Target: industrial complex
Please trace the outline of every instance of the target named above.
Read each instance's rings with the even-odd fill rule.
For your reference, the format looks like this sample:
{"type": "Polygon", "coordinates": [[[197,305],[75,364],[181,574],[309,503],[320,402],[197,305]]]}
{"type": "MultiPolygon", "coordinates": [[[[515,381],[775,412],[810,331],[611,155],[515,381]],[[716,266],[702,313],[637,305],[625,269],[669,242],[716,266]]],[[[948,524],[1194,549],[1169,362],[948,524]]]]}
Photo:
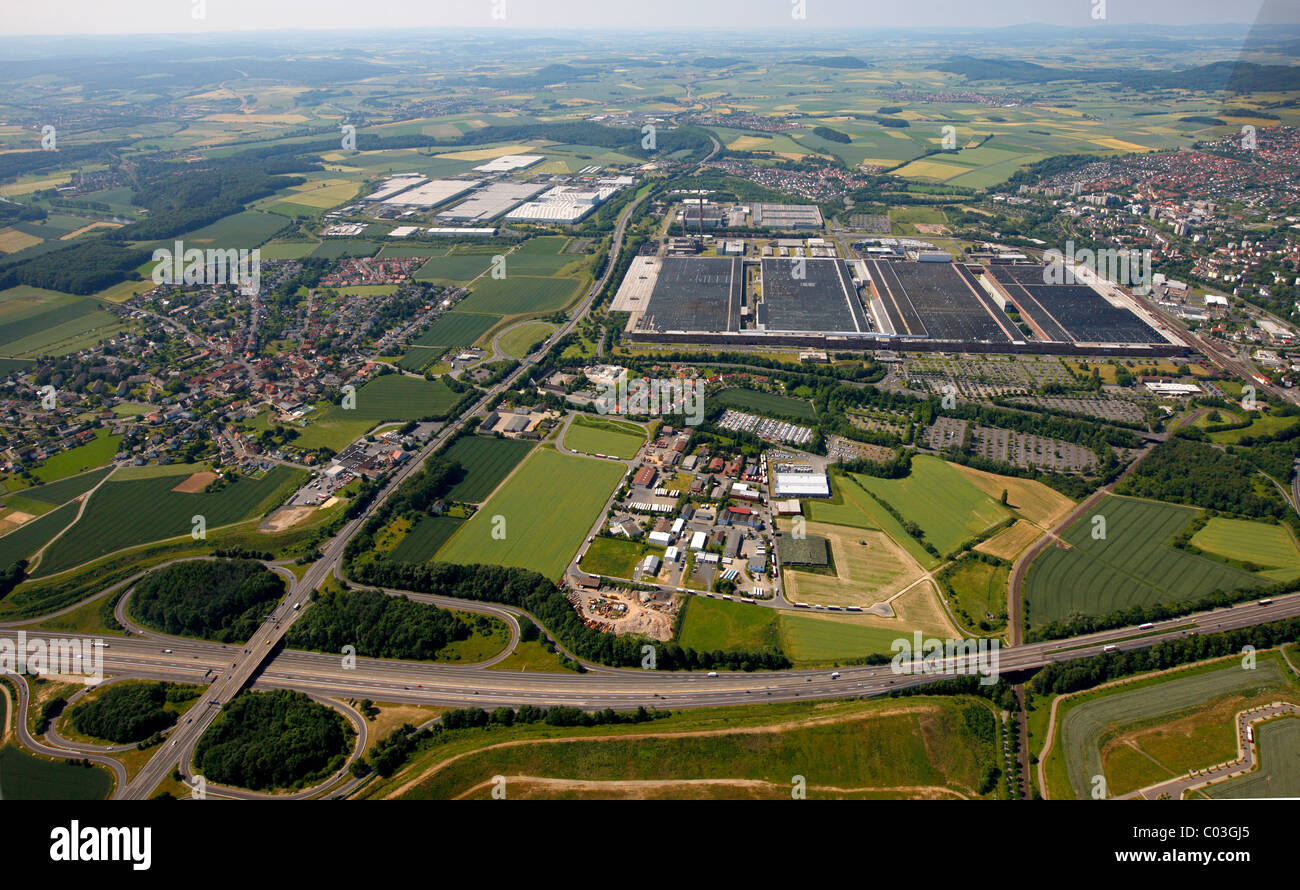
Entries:
{"type": "Polygon", "coordinates": [[[911,258],[841,259],[831,247],[786,247],[785,239],[743,256],[639,256],[631,263],[611,306],[612,311],[630,313],[625,332],[634,342],[797,345],[897,349],[1067,353],[1080,351],[1158,356],[1183,353],[1186,345],[1163,329],[1137,302],[1107,282],[1075,280],[1055,285],[1040,264],[1003,265],[954,262],[947,253],[914,253],[911,258]]]}

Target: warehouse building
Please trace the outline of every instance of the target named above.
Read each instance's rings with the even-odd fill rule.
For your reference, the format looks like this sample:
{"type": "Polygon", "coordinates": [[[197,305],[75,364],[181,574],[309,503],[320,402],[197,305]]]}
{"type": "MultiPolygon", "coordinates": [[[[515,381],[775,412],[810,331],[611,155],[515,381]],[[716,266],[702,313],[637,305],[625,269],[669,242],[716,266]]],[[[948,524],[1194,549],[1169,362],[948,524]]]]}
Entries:
{"type": "Polygon", "coordinates": [[[779,473],[775,475],[774,494],[777,498],[797,498],[830,497],[830,490],[828,478],[825,473],[779,473]]]}

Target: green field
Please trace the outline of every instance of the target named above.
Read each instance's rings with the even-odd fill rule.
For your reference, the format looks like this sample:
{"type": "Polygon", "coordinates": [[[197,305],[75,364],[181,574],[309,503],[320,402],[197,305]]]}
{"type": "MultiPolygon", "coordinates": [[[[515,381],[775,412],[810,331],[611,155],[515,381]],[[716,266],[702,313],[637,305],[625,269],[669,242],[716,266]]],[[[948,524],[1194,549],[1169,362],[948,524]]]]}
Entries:
{"type": "Polygon", "coordinates": [[[1090,799],[1093,775],[1106,775],[1109,793],[1116,796],[1178,775],[1193,767],[1203,768],[1235,757],[1236,748],[1230,714],[1215,731],[1198,733],[1192,738],[1175,739],[1167,751],[1155,750],[1163,756],[1162,765],[1149,761],[1134,770],[1123,758],[1115,763],[1126,768],[1122,776],[1113,766],[1111,775],[1103,771],[1102,748],[1108,739],[1126,731],[1157,726],[1210,707],[1216,699],[1228,696],[1272,695],[1295,686],[1276,658],[1259,658],[1255,670],[1243,670],[1236,661],[1182,675],[1129,687],[1120,686],[1073,702],[1058,715],[1058,743],[1048,761],[1063,759],[1069,787],[1077,799],[1090,799]]]}
{"type": "Polygon", "coordinates": [[[413,526],[387,556],[386,561],[422,563],[430,560],[441,546],[455,533],[463,521],[456,518],[445,516],[424,516],[413,526]]]}
{"type": "Polygon", "coordinates": [[[1102,615],[1126,608],[1194,600],[1216,590],[1233,590],[1262,583],[1258,577],[1224,564],[1169,546],[1170,542],[1199,512],[1194,508],[1112,495],[1108,495],[1091,514],[1083,517],[1062,536],[1067,546],[1049,547],[1031,563],[1024,586],[1033,628],[1077,614],[1102,615]],[[1105,516],[1106,537],[1100,540],[1092,538],[1093,516],[1105,516]]]}
{"type": "Polygon", "coordinates": [[[537,449],[500,489],[475,513],[437,554],[438,561],[465,564],[483,563],[528,568],[558,579],[579,547],[626,469],[619,464],[559,454],[549,448],[537,449]],[[494,529],[503,529],[504,537],[493,537],[494,529]]]}
{"type": "MultiPolygon", "coordinates": [[[[1254,437],[1271,435],[1288,428],[1299,422],[1300,418],[1294,416],[1262,414],[1255,417],[1249,426],[1239,429],[1208,433],[1208,439],[1214,443],[1228,445],[1237,443],[1246,437],[1254,437]]],[[[1279,481],[1284,484],[1289,480],[1283,479],[1279,481]]]]}
{"type": "Polygon", "coordinates": [[[434,256],[421,266],[414,276],[418,280],[458,286],[466,284],[476,278],[491,266],[492,256],[471,254],[452,253],[446,255],[434,256]]]}
{"type": "Polygon", "coordinates": [[[103,467],[112,462],[122,437],[110,435],[106,429],[99,429],[93,440],[85,444],[54,455],[32,473],[43,483],[51,483],[94,468],[103,467]]]}
{"type": "Polygon", "coordinates": [[[632,459],[646,442],[644,429],[632,424],[579,414],[575,414],[564,435],[563,446],[569,450],[592,454],[608,455],[624,459],[632,459]]]}
{"type": "Polygon", "coordinates": [[[30,499],[53,505],[60,505],[92,488],[110,472],[110,468],[104,467],[92,471],[71,476],[52,483],[21,490],[20,493],[23,498],[30,499]]]}
{"type": "MultiPolygon", "coordinates": [[[[47,551],[34,575],[43,576],[64,570],[127,547],[191,534],[193,516],[202,515],[209,531],[234,522],[259,517],[282,502],[306,477],[306,472],[277,465],[260,479],[238,478],[216,493],[186,493],[172,491],[179,479],[168,476],[119,482],[108,481],[91,497],[80,520],[47,551]]],[[[70,505],[62,510],[75,509],[70,505]]]]}
{"type": "Polygon", "coordinates": [[[876,653],[892,655],[891,644],[902,637],[911,638],[912,628],[883,628],[854,623],[848,620],[784,611],[779,614],[778,625],[782,650],[798,665],[838,663],[876,653]]]}
{"type": "Polygon", "coordinates": [[[500,483],[524,458],[532,450],[533,444],[526,440],[480,436],[466,436],[457,440],[446,453],[447,458],[458,462],[466,469],[466,476],[447,494],[450,500],[468,503],[479,503],[486,499],[500,483]]]}
{"type": "Polygon", "coordinates": [[[911,474],[901,479],[885,479],[863,475],[854,477],[867,489],[922,529],[926,539],[943,554],[951,553],[973,538],[983,534],[1011,516],[1010,510],[980,490],[959,471],[938,458],[922,455],[913,458],[911,474]]]}
{"type": "Polygon", "coordinates": [[[11,298],[0,301],[0,353],[8,357],[25,358],[47,355],[61,355],[92,345],[125,329],[129,325],[107,309],[104,303],[92,298],[75,298],[34,288],[13,288],[0,293],[9,294],[11,298]]]}
{"type": "Polygon", "coordinates": [[[463,394],[455,392],[441,379],[430,381],[398,374],[387,374],[373,379],[357,389],[355,407],[349,410],[334,404],[318,406],[317,412],[308,415],[308,423],[294,442],[297,446],[309,450],[324,446],[338,452],[382,421],[408,421],[442,417],[461,400],[463,394]]]}
{"type": "Polygon", "coordinates": [[[29,558],[75,517],[77,509],[76,504],[67,504],[60,508],[28,522],[0,538],[0,565],[7,567],[12,565],[20,559],[29,558]]]}
{"type": "Polygon", "coordinates": [[[186,243],[186,247],[195,246],[203,248],[236,249],[250,249],[260,246],[288,224],[289,220],[283,216],[253,211],[245,211],[224,217],[209,225],[183,235],[178,238],[186,243]]]}
{"type": "Polygon", "coordinates": [[[738,388],[729,388],[720,391],[712,397],[720,404],[744,411],[793,417],[808,421],[815,421],[816,414],[811,402],[767,392],[738,388]]]}
{"type": "Polygon", "coordinates": [[[502,335],[499,342],[500,348],[504,353],[512,357],[521,358],[528,354],[530,350],[543,341],[556,330],[555,325],[544,322],[535,322],[521,325],[502,335]]]}
{"type": "Polygon", "coordinates": [[[1252,564],[1266,570],[1260,573],[1266,577],[1280,581],[1290,581],[1300,576],[1300,552],[1286,526],[1253,521],[1218,517],[1213,517],[1191,538],[1191,543],[1201,550],[1242,563],[1252,564]]]}
{"type": "Polygon", "coordinates": [[[471,346],[501,319],[501,315],[483,314],[457,311],[453,311],[442,316],[422,334],[411,342],[410,346],[431,347],[442,347],[471,346]]]}
{"type": "Polygon", "coordinates": [[[649,554],[662,555],[664,551],[662,547],[654,547],[639,541],[632,541],[625,538],[598,537],[587,547],[580,564],[583,571],[593,575],[629,579],[633,577],[635,567],[649,554]]]}
{"type": "Polygon", "coordinates": [[[1258,749],[1259,768],[1253,772],[1203,790],[1207,797],[1218,799],[1294,798],[1300,797],[1300,726],[1300,719],[1293,717],[1270,721],[1259,725],[1255,729],[1256,742],[1258,749]]]}
{"type": "Polygon", "coordinates": [[[107,797],[112,788],[113,778],[105,768],[98,766],[86,767],[66,761],[52,761],[37,757],[12,745],[0,746],[0,800],[101,800],[107,797]]]}
{"type": "Polygon", "coordinates": [[[362,792],[366,797],[381,797],[416,779],[400,796],[410,799],[488,798],[491,775],[509,775],[511,799],[548,798],[790,799],[792,775],[806,776],[808,799],[983,796],[993,790],[986,782],[990,765],[998,762],[995,721],[986,703],[961,697],[921,697],[900,702],[845,702],[755,706],[740,713],[734,708],[679,711],[664,719],[641,724],[563,730],[538,724],[457,732],[416,757],[411,768],[362,792]],[[584,786],[547,785],[550,779],[583,780],[584,786]],[[971,724],[988,726],[993,732],[977,735],[971,724]]]}
{"type": "MultiPolygon", "coordinates": [[[[907,532],[903,525],[886,510],[881,503],[866,492],[865,483],[866,477],[854,475],[835,475],[833,485],[838,485],[846,504],[853,504],[862,515],[906,550],[909,555],[925,568],[931,569],[941,564],[941,559],[933,556],[923,548],[920,542],[907,532]]],[[[852,516],[845,511],[841,511],[841,516],[852,516]]]]}
{"type": "Polygon", "coordinates": [[[408,348],[395,363],[398,368],[415,373],[420,373],[440,358],[446,350],[442,347],[427,347],[413,346],[408,348]]]}
{"type": "Polygon", "coordinates": [[[828,499],[810,499],[803,502],[803,512],[808,521],[819,522],[869,530],[878,528],[872,517],[863,507],[862,502],[871,500],[865,492],[841,476],[836,475],[831,478],[832,497],[828,499]]]}
{"type": "Polygon", "coordinates": [[[938,576],[958,618],[967,629],[981,633],[1001,632],[1006,624],[1008,583],[1010,564],[995,565],[970,557],[959,560],[938,576]]]}
{"type": "Polygon", "coordinates": [[[582,285],[581,280],[566,278],[527,277],[520,275],[512,275],[502,279],[482,278],[471,287],[471,295],[459,304],[464,311],[504,315],[543,314],[563,309],[577,297],[582,285]]]}
{"type": "Polygon", "coordinates": [[[730,650],[758,651],[779,650],[781,644],[776,611],[769,608],[691,595],[687,601],[678,642],[683,646],[701,651],[730,650]]]}

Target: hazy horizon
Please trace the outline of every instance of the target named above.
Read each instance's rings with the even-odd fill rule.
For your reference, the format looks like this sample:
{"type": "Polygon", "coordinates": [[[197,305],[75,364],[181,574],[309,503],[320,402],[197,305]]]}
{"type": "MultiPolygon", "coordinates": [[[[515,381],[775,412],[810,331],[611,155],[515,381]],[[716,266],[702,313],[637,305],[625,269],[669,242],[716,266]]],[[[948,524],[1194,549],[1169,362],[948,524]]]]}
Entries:
{"type": "Polygon", "coordinates": [[[920,13],[915,7],[844,0],[671,0],[625,8],[599,0],[463,0],[422,3],[417,0],[382,0],[361,6],[342,0],[280,0],[272,5],[258,0],[130,0],[112,5],[92,0],[56,0],[52,3],[0,10],[0,32],[9,37],[177,35],[303,31],[381,31],[489,28],[516,33],[534,31],[747,31],[788,29],[860,31],[910,29],[994,29],[1020,25],[1068,27],[1300,24],[1300,4],[1261,0],[1226,5],[1219,0],[1052,0],[1048,2],[931,0],[920,13]],[[1094,16],[1104,6],[1104,19],[1094,16]]]}

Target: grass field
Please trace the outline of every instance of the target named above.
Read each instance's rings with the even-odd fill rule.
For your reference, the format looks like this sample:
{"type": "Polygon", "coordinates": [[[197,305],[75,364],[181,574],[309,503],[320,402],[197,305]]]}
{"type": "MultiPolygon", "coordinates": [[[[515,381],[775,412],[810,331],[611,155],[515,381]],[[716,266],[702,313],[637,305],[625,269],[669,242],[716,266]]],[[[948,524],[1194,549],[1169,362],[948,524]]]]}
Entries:
{"type": "Polygon", "coordinates": [[[1083,517],[1063,535],[1065,543],[1043,551],[1029,567],[1024,588],[1033,628],[1077,614],[1101,615],[1125,608],[1188,601],[1217,590],[1230,590],[1261,583],[1258,577],[1221,563],[1170,547],[1169,543],[1199,512],[1193,508],[1108,494],[1092,514],[1083,517]],[[1093,516],[1104,516],[1107,536],[1100,540],[1092,538],[1093,516]]]}
{"type": "Polygon", "coordinates": [[[94,468],[104,467],[111,462],[118,449],[122,437],[110,435],[107,429],[96,430],[95,439],[85,444],[51,456],[42,466],[33,470],[33,475],[43,483],[51,483],[94,468]]]}
{"type": "MultiPolygon", "coordinates": [[[[940,564],[941,560],[928,553],[881,504],[868,493],[860,482],[865,477],[837,475],[833,477],[832,486],[838,486],[846,504],[851,504],[876,527],[887,534],[924,568],[931,569],[940,564]]],[[[822,513],[818,511],[813,514],[820,519],[822,513]]]]}
{"type": "Polygon", "coordinates": [[[967,557],[955,563],[938,577],[958,615],[970,616],[967,629],[979,633],[999,633],[1006,627],[1008,581],[1011,565],[992,565],[971,557],[967,557]]]}
{"type": "Polygon", "coordinates": [[[625,459],[633,458],[645,443],[645,433],[643,429],[633,424],[579,414],[575,414],[564,435],[563,446],[569,450],[592,454],[603,454],[625,459]]]}
{"type": "Polygon", "coordinates": [[[943,554],[954,552],[964,543],[1006,520],[1010,511],[978,488],[951,465],[937,458],[922,455],[914,458],[911,473],[903,479],[883,479],[864,475],[856,477],[861,484],[922,529],[927,540],[943,554]]]}
{"type": "Polygon", "coordinates": [[[1254,729],[1258,749],[1259,769],[1249,774],[1232,779],[1203,790],[1206,796],[1215,799],[1300,798],[1300,740],[1300,719],[1286,718],[1261,724],[1254,729]]]}
{"type": "Polygon", "coordinates": [[[794,417],[809,421],[815,420],[815,411],[811,402],[767,392],[738,388],[729,388],[720,391],[712,397],[719,403],[743,411],[794,417]]]}
{"type": "Polygon", "coordinates": [[[11,745],[0,746],[0,800],[101,800],[107,797],[112,788],[113,778],[106,769],[98,766],[86,767],[65,761],[54,761],[38,757],[11,745]]]}
{"type": "Polygon", "coordinates": [[[411,346],[437,347],[471,346],[501,319],[501,315],[481,314],[457,311],[453,311],[442,316],[422,334],[411,342],[411,346]]]}
{"type": "Polygon", "coordinates": [[[535,322],[521,325],[509,331],[502,336],[499,341],[500,349],[506,354],[512,357],[521,358],[528,354],[530,350],[556,330],[555,325],[544,322],[535,322]]]}
{"type": "Polygon", "coordinates": [[[1043,530],[1027,520],[1018,519],[1013,525],[999,532],[977,545],[974,550],[1011,561],[1044,534],[1043,530]]]}
{"type": "Polygon", "coordinates": [[[1195,769],[1236,758],[1234,714],[1250,703],[1288,697],[1298,701],[1294,680],[1275,657],[1260,657],[1255,670],[1244,671],[1236,659],[1166,677],[1153,678],[1069,700],[1058,713],[1058,736],[1049,760],[1049,780],[1065,778],[1065,785],[1052,784],[1052,797],[1091,798],[1092,776],[1105,775],[1110,796],[1121,795],[1195,769]]]}
{"type": "Polygon", "coordinates": [[[781,645],[776,612],[771,609],[710,598],[692,596],[687,600],[685,617],[682,621],[679,642],[684,647],[705,651],[741,649],[748,651],[780,650],[781,645]]]}
{"type": "MultiPolygon", "coordinates": [[[[1254,418],[1250,426],[1244,428],[1211,433],[1208,434],[1208,439],[1217,444],[1229,445],[1237,443],[1246,437],[1254,437],[1270,435],[1290,427],[1299,422],[1300,418],[1293,416],[1261,414],[1254,418]]],[[[1289,480],[1279,480],[1284,484],[1289,480]]]]}
{"type": "Polygon", "coordinates": [[[607,499],[623,476],[625,468],[617,464],[560,454],[548,448],[535,450],[515,473],[446,544],[437,554],[438,561],[465,564],[483,563],[528,568],[557,579],[580,546],[607,499]]]}
{"type": "Polygon", "coordinates": [[[643,542],[633,541],[623,538],[598,537],[587,547],[580,564],[583,571],[593,575],[632,579],[636,565],[642,561],[646,555],[652,553],[662,556],[663,548],[650,546],[643,542]]]}
{"type": "Polygon", "coordinates": [[[448,496],[450,500],[472,503],[479,503],[486,499],[500,483],[524,458],[532,450],[533,444],[526,440],[478,436],[468,436],[458,439],[446,453],[447,457],[460,463],[465,469],[467,474],[451,491],[448,496]]]}
{"type": "Polygon", "coordinates": [[[972,708],[987,712],[988,705],[970,698],[915,698],[900,702],[869,701],[757,706],[739,712],[734,708],[687,710],[646,724],[565,729],[538,724],[465,731],[422,753],[390,780],[369,785],[361,794],[369,798],[447,799],[489,797],[492,775],[509,775],[509,798],[749,798],[790,799],[792,775],[806,775],[808,798],[979,797],[987,765],[997,761],[996,734],[980,737],[970,729],[972,721],[988,724],[992,716],[977,718],[972,708]]]}
{"type": "Polygon", "coordinates": [[[124,548],[192,533],[192,516],[203,515],[208,529],[259,516],[280,503],[307,476],[306,472],[277,465],[261,479],[240,478],[216,493],[184,493],[172,491],[176,484],[175,477],[161,477],[121,482],[109,481],[92,496],[81,519],[45,553],[35,575],[40,576],[52,574],[124,548]]]}
{"type": "Polygon", "coordinates": [[[491,266],[492,255],[450,253],[446,255],[432,257],[420,267],[414,276],[418,280],[446,284],[456,286],[463,285],[476,278],[491,266]]]}
{"type": "Polygon", "coordinates": [[[1201,550],[1243,563],[1248,563],[1268,570],[1261,573],[1274,580],[1287,581],[1300,576],[1300,555],[1295,540],[1284,526],[1252,521],[1213,516],[1191,539],[1191,543],[1201,550]]]}

